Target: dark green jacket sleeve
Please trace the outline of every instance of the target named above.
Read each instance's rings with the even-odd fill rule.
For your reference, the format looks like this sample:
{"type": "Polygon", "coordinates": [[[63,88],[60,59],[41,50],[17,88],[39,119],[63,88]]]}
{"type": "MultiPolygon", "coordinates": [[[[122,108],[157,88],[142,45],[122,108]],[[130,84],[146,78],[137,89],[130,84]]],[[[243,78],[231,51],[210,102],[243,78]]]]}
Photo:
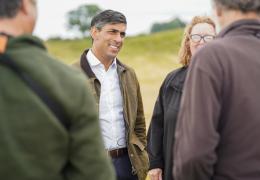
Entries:
{"type": "Polygon", "coordinates": [[[70,130],[70,148],[69,163],[66,175],[66,179],[71,180],[84,180],[88,179],[103,180],[115,180],[113,169],[109,159],[105,152],[104,147],[102,141],[100,128],[98,123],[98,119],[96,111],[95,106],[93,106],[94,102],[87,87],[83,87],[79,92],[82,96],[79,96],[78,114],[75,114],[70,130]]]}

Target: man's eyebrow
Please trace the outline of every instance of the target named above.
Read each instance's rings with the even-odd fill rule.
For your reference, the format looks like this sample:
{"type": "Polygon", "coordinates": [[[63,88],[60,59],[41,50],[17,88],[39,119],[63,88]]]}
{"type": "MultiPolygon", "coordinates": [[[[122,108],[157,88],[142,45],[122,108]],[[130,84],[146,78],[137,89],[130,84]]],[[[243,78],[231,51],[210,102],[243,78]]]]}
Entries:
{"type": "Polygon", "coordinates": [[[119,32],[121,32],[119,30],[115,29],[108,29],[108,31],[119,32]]]}
{"type": "Polygon", "coordinates": [[[126,32],[124,31],[120,31],[116,29],[110,29],[107,31],[114,32],[119,32],[121,36],[122,35],[125,36],[126,34],[126,32]]]}

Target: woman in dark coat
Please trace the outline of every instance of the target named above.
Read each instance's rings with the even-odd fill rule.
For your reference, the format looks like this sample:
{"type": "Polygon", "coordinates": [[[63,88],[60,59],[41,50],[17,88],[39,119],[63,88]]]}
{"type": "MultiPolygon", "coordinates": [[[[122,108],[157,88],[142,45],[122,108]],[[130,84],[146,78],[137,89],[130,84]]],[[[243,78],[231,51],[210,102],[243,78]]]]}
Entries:
{"type": "Polygon", "coordinates": [[[148,151],[150,163],[150,169],[148,173],[151,180],[172,180],[172,165],[173,159],[172,155],[174,140],[174,135],[176,122],[179,109],[180,101],[182,93],[183,86],[187,71],[188,66],[190,62],[191,56],[201,47],[206,43],[214,39],[216,33],[215,30],[215,24],[210,18],[206,17],[201,17],[197,16],[192,19],[190,24],[185,28],[184,36],[181,47],[179,53],[180,64],[184,65],[180,68],[169,73],[165,79],[160,89],[158,97],[156,101],[150,126],[148,132],[148,151]]]}

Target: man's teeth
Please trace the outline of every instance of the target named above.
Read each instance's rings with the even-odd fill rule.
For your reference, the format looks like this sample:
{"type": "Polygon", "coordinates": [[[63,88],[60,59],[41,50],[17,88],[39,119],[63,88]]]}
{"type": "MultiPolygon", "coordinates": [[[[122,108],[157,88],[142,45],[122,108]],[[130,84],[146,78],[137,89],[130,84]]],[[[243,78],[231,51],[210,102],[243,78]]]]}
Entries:
{"type": "Polygon", "coordinates": [[[114,49],[118,49],[118,47],[116,46],[110,45],[110,47],[114,49]]]}

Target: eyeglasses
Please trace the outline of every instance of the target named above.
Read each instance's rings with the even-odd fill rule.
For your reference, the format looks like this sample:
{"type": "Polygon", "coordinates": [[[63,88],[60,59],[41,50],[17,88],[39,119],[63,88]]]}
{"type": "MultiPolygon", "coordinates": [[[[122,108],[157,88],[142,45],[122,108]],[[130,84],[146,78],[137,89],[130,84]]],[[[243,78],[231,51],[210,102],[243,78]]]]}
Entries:
{"type": "Polygon", "coordinates": [[[202,38],[204,41],[205,42],[210,42],[211,41],[216,37],[212,35],[204,35],[204,36],[197,34],[192,34],[191,36],[190,34],[190,39],[193,41],[191,42],[198,43],[201,41],[202,38]]]}

